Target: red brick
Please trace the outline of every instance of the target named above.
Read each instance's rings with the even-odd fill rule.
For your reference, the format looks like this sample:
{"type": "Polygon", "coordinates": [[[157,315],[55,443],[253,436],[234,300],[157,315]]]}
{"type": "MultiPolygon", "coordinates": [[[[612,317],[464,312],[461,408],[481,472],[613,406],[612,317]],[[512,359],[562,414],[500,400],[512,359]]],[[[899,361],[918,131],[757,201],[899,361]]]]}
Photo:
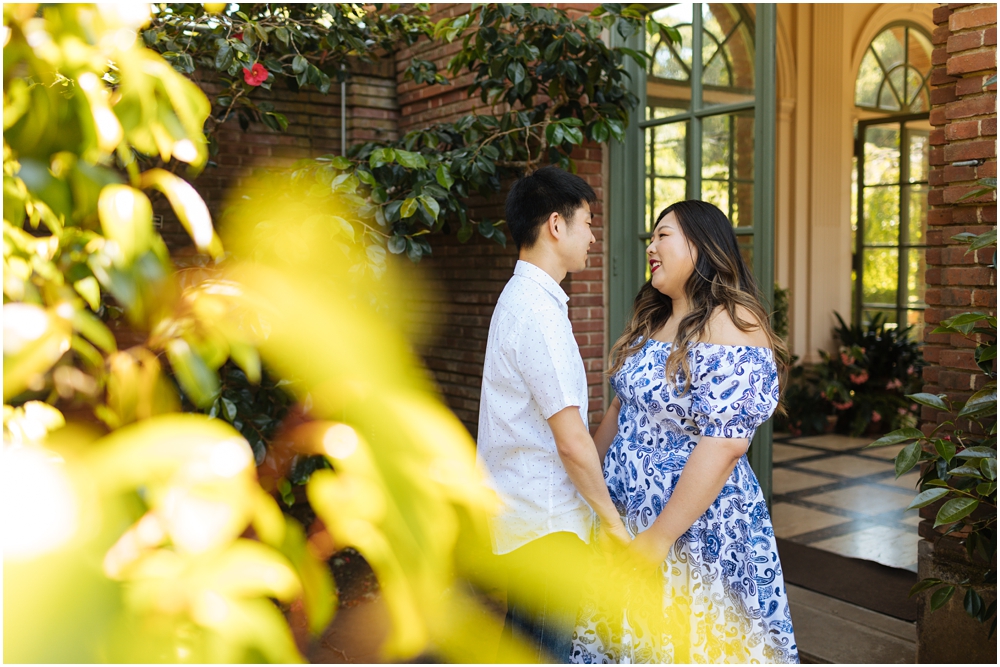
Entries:
{"type": "Polygon", "coordinates": [[[962,96],[981,93],[984,89],[983,84],[986,79],[986,75],[972,75],[974,76],[965,77],[957,80],[955,89],[958,96],[962,96]]]}
{"type": "Polygon", "coordinates": [[[975,167],[962,167],[946,166],[943,171],[943,181],[950,183],[965,181],[970,181],[976,179],[976,171],[975,167]]]}
{"type": "Polygon", "coordinates": [[[930,95],[931,105],[937,105],[946,104],[957,99],[954,85],[938,87],[931,90],[930,95]]]}
{"type": "Polygon", "coordinates": [[[984,45],[989,46],[997,46],[997,27],[995,26],[987,29],[984,33],[984,45]]]}
{"type": "Polygon", "coordinates": [[[932,34],[932,44],[936,46],[946,44],[951,33],[947,26],[940,26],[935,29],[932,34]]]}
{"type": "Polygon", "coordinates": [[[945,66],[939,66],[932,69],[929,79],[929,83],[933,86],[946,84],[955,82],[958,79],[948,74],[945,66]]]}
{"type": "Polygon", "coordinates": [[[984,36],[983,32],[970,32],[968,33],[954,34],[948,37],[946,49],[948,53],[953,53],[977,48],[983,45],[983,40],[984,36]]]}
{"type": "Polygon", "coordinates": [[[992,141],[979,140],[950,144],[944,147],[944,159],[949,163],[966,160],[996,157],[996,142],[992,141]]]}
{"type": "Polygon", "coordinates": [[[947,6],[940,6],[933,9],[932,17],[935,24],[939,25],[948,23],[952,12],[947,6]]]}
{"type": "Polygon", "coordinates": [[[997,62],[995,50],[990,50],[969,54],[950,57],[947,61],[947,71],[949,75],[955,75],[964,74],[995,69],[997,62]]]}
{"type": "Polygon", "coordinates": [[[960,11],[951,14],[949,18],[949,27],[952,32],[956,32],[964,29],[981,27],[996,24],[997,20],[997,14],[996,5],[968,11],[960,11]]]}
{"type": "Polygon", "coordinates": [[[945,127],[945,133],[949,142],[952,141],[975,138],[980,136],[980,121],[975,120],[952,123],[945,127]]]}
{"type": "MultiPolygon", "coordinates": [[[[949,59],[949,55],[946,46],[940,46],[932,50],[931,64],[934,66],[941,65],[947,65],[949,59]]],[[[952,74],[949,70],[948,74],[952,74]]]]}
{"type": "Polygon", "coordinates": [[[981,121],[981,136],[996,136],[997,132],[997,117],[988,118],[981,121]]]}

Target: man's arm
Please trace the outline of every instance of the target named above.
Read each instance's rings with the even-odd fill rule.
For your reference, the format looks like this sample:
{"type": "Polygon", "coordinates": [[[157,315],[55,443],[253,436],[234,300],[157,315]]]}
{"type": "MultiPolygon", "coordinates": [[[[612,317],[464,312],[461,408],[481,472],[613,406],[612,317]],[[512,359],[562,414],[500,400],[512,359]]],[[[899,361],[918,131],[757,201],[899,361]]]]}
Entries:
{"type": "Polygon", "coordinates": [[[599,460],[602,466],[610,447],[613,442],[618,430],[618,419],[621,406],[620,399],[616,396],[610,405],[593,437],[597,451],[599,460]]]}
{"type": "Polygon", "coordinates": [[[623,543],[629,543],[631,539],[626,530],[612,501],[604,480],[602,466],[595,444],[582,420],[577,406],[569,406],[554,414],[547,420],[553,433],[560,458],[571,480],[580,494],[601,519],[602,530],[623,543]]]}

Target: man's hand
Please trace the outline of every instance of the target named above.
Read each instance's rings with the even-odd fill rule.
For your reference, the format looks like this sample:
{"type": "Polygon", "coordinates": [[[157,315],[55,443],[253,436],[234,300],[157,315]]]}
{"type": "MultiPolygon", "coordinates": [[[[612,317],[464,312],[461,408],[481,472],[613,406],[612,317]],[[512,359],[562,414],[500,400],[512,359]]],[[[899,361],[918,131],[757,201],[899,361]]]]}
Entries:
{"type": "Polygon", "coordinates": [[[668,556],[674,541],[665,537],[658,531],[652,528],[637,535],[631,542],[626,553],[626,568],[647,575],[652,570],[659,568],[668,556]]]}
{"type": "Polygon", "coordinates": [[[600,529],[598,535],[598,544],[602,551],[610,553],[619,552],[627,548],[632,541],[632,538],[619,518],[615,517],[601,518],[600,523],[600,529]]]}

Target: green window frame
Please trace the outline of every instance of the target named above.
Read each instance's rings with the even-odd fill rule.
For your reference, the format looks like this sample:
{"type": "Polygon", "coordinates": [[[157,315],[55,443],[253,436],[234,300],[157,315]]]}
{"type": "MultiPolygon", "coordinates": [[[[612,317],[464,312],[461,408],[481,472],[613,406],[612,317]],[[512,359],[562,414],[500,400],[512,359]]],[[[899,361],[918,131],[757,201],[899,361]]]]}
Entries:
{"type": "MultiPolygon", "coordinates": [[[[777,103],[776,72],[777,11],[774,4],[757,4],[754,20],[754,94],[752,100],[723,104],[705,105],[702,77],[703,17],[702,4],[694,4],[692,12],[691,37],[692,43],[690,76],[691,98],[688,110],[661,118],[644,119],[647,102],[647,75],[630,59],[625,66],[639,101],[636,117],[629,123],[623,142],[611,141],[609,153],[610,166],[608,239],[610,260],[609,273],[609,341],[616,341],[624,329],[635,295],[647,278],[644,251],[648,239],[646,202],[649,195],[646,168],[646,129],[675,123],[688,123],[685,169],[686,197],[700,200],[703,190],[702,163],[702,143],[705,122],[713,117],[750,111],[754,118],[753,175],[753,225],[736,228],[738,239],[752,249],[753,271],[766,301],[773,301],[774,269],[774,176],[777,103]]],[[[767,500],[771,500],[772,426],[769,420],[757,432],[749,452],[749,458],[767,500]]],[[[644,51],[645,33],[623,40],[612,30],[612,44],[644,51]]]]}

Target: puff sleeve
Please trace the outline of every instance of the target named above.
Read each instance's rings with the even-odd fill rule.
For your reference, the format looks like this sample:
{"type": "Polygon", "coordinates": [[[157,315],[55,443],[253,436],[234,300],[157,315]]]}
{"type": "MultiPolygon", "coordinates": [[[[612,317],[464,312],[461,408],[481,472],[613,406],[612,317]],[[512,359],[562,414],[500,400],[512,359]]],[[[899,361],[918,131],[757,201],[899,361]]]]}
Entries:
{"type": "Polygon", "coordinates": [[[700,350],[694,353],[692,387],[692,417],[703,436],[740,439],[751,439],[758,427],[774,413],[780,398],[776,364],[771,350],[767,348],[743,346],[714,346],[704,351],[700,350]]]}

